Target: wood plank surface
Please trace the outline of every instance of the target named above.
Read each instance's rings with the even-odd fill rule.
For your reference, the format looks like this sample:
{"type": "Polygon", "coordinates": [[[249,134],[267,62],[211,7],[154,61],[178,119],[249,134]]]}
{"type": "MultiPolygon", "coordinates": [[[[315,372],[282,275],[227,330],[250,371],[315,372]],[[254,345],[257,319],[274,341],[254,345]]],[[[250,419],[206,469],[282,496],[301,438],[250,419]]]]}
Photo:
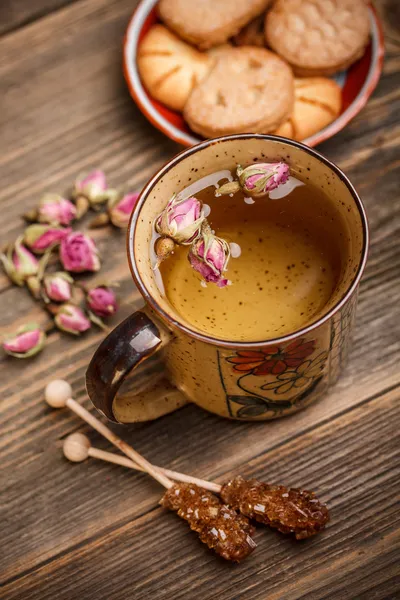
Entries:
{"type": "MultiPolygon", "coordinates": [[[[0,580],[3,584],[2,599],[118,600],[124,598],[244,599],[395,598],[399,596],[397,556],[399,543],[398,502],[399,470],[400,321],[399,317],[400,273],[399,122],[400,16],[398,0],[380,0],[376,4],[384,23],[387,52],[382,80],[367,106],[346,129],[318,149],[344,169],[358,189],[367,208],[371,230],[370,259],[362,282],[352,357],[342,379],[322,401],[295,416],[269,423],[250,424],[226,422],[192,405],[153,423],[113,428],[155,463],[221,481],[234,472],[316,489],[332,508],[332,524],[321,537],[298,544],[270,531],[258,530],[259,550],[245,563],[237,567],[223,563],[208,552],[177,518],[156,506],[162,490],[150,478],[92,460],[80,465],[69,465],[61,454],[62,439],[74,430],[87,432],[95,446],[110,448],[68,411],[54,412],[42,403],[44,384],[56,377],[69,379],[77,399],[90,407],[84,391],[84,374],[87,363],[104,334],[95,329],[77,341],[52,330],[45,351],[27,364],[0,356],[0,473],[1,505],[0,580]]],[[[121,74],[121,40],[135,0],[40,0],[30,3],[16,0],[10,13],[2,3],[0,10],[1,31],[10,31],[0,38],[1,137],[4,149],[0,158],[1,244],[14,239],[23,229],[20,214],[34,206],[44,191],[68,191],[76,174],[97,165],[105,169],[112,184],[137,189],[180,148],[153,128],[143,117],[130,99],[121,74]]],[[[123,233],[105,229],[94,232],[103,257],[102,277],[121,280],[122,309],[110,322],[111,327],[143,303],[131,281],[125,257],[125,242],[123,233]]],[[[47,324],[48,318],[25,291],[14,287],[0,274],[1,334],[31,319],[47,324]]]]}
{"type": "Polygon", "coordinates": [[[389,597],[385,588],[373,591],[379,581],[392,574],[400,539],[396,492],[399,481],[400,415],[393,419],[393,409],[399,400],[399,391],[395,390],[364,404],[360,407],[243,464],[239,470],[243,475],[273,482],[283,481],[316,489],[331,507],[332,521],[325,533],[308,541],[297,543],[280,534],[260,527],[256,536],[258,550],[243,564],[235,566],[214,558],[180,519],[155,505],[162,491],[154,485],[153,505],[138,515],[137,480],[142,477],[109,465],[88,464],[87,470],[80,466],[70,467],[78,471],[76,485],[54,495],[53,503],[63,502],[63,511],[84,530],[88,505],[80,499],[85,496],[84,486],[98,485],[100,494],[96,517],[103,525],[102,532],[91,531],[84,545],[78,542],[66,553],[59,553],[55,559],[4,587],[8,600],[22,598],[61,599],[126,597],[130,594],[137,600],[152,598],[213,599],[218,588],[218,600],[246,599],[353,598],[352,589],[355,584],[361,597],[394,598],[400,589],[400,581],[392,582],[389,597]],[[124,488],[125,502],[114,502],[120,488],[124,488]]]}
{"type": "Polygon", "coordinates": [[[58,9],[77,0],[3,0],[0,4],[0,34],[4,34],[23,26],[49,14],[49,13],[58,9]]]}

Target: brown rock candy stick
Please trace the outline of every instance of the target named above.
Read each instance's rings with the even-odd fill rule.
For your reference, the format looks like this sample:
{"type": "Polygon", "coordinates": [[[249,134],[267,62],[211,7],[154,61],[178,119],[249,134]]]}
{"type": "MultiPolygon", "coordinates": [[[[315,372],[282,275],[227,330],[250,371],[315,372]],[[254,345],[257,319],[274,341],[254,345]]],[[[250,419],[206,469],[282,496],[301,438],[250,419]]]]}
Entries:
{"type": "Polygon", "coordinates": [[[239,476],[223,485],[220,492],[222,500],[245,516],[276,529],[285,534],[293,533],[298,540],[313,536],[324,528],[329,519],[328,508],[316,498],[313,492],[279,485],[275,486],[260,482],[254,479],[246,480],[239,476]]]}
{"type": "Polygon", "coordinates": [[[164,507],[176,512],[183,519],[187,521],[191,529],[197,532],[202,542],[223,558],[235,562],[240,562],[250,554],[255,549],[256,545],[252,537],[254,529],[246,517],[237,514],[235,510],[223,504],[219,498],[212,493],[193,484],[183,483],[178,483],[166,491],[160,503],[164,507]]]}
{"type": "MultiPolygon", "coordinates": [[[[297,540],[312,536],[324,528],[329,519],[329,514],[326,506],[319,501],[312,492],[279,486],[274,486],[253,480],[247,481],[240,477],[235,478],[222,486],[218,484],[152,465],[172,480],[193,484],[199,488],[220,494],[226,503],[246,516],[280,531],[285,534],[294,533],[297,540]]],[[[64,456],[75,463],[86,460],[89,456],[133,469],[143,471],[144,469],[134,462],[120,455],[91,447],[89,439],[79,433],[69,435],[64,442],[64,456]]],[[[181,500],[175,497],[174,506],[181,500]]],[[[177,511],[179,507],[170,509],[177,511]]]]}
{"type": "Polygon", "coordinates": [[[192,484],[176,484],[124,441],[98,419],[72,398],[72,390],[68,383],[62,380],[56,380],[46,385],[45,396],[46,402],[54,408],[67,407],[118,448],[136,464],[160,483],[168,490],[161,501],[162,505],[177,511],[179,515],[187,521],[192,529],[198,533],[201,541],[223,558],[237,562],[242,560],[255,549],[256,545],[251,536],[253,529],[246,518],[226,506],[212,493],[192,484]]]}

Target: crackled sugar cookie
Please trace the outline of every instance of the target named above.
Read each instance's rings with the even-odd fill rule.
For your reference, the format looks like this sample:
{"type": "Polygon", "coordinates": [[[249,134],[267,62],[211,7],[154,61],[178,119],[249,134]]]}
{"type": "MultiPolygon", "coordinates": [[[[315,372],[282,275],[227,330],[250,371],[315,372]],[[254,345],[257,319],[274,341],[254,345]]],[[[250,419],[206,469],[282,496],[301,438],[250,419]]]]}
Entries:
{"type": "Polygon", "coordinates": [[[295,79],[295,101],[293,111],[288,120],[279,127],[275,133],[282,136],[301,141],[316,133],[328,125],[338,117],[341,111],[342,99],[342,94],[340,86],[334,81],[329,78],[307,78],[295,79]]]}
{"type": "Polygon", "coordinates": [[[140,75],[145,86],[153,97],[174,110],[182,111],[186,101],[193,88],[197,85],[210,69],[214,61],[208,54],[200,52],[180,39],[162,25],[156,24],[149,31],[139,46],[137,62],[140,75]]]}
{"type": "Polygon", "coordinates": [[[179,36],[202,49],[206,49],[225,42],[239,31],[245,25],[265,10],[272,0],[160,0],[158,7],[159,15],[169,28],[176,32],[179,36]]]}
{"type": "Polygon", "coordinates": [[[215,65],[211,71],[193,91],[184,109],[184,116],[191,128],[206,137],[213,137],[226,134],[245,132],[272,132],[289,117],[292,111],[294,99],[294,79],[290,67],[276,55],[264,49],[252,47],[231,48],[221,53],[215,65]]]}
{"type": "Polygon", "coordinates": [[[348,67],[362,56],[369,39],[370,25],[368,8],[364,0],[278,0],[267,14],[265,22],[265,32],[268,45],[291,64],[296,75],[303,76],[331,75],[348,67]]]}

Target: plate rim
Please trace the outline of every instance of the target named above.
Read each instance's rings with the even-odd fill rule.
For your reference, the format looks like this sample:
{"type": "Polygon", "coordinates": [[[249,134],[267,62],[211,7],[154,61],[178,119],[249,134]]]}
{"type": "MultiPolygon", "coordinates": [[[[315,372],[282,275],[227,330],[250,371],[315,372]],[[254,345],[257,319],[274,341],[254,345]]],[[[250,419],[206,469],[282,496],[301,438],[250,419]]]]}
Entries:
{"type": "MultiPolygon", "coordinates": [[[[141,81],[137,67],[137,49],[139,36],[144,22],[158,0],[141,0],[133,12],[126,29],[123,42],[123,73],[131,96],[144,116],[159,130],[172,140],[186,147],[190,147],[205,140],[181,130],[163,116],[150,102],[146,91],[141,81]]],[[[313,147],[329,139],[338,133],[351,122],[365,106],[376,88],[382,73],[384,56],[385,52],[383,27],[375,6],[368,4],[371,27],[371,38],[372,42],[371,63],[367,76],[356,97],[344,112],[330,124],[312,136],[302,140],[303,144],[313,147]]]]}

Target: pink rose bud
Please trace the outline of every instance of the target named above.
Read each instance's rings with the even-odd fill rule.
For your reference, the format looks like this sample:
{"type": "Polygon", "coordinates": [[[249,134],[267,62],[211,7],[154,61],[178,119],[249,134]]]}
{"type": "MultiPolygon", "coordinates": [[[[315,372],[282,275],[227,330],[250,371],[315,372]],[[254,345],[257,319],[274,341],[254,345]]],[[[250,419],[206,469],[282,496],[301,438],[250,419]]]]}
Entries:
{"type": "Polygon", "coordinates": [[[9,337],[3,344],[3,348],[6,353],[12,356],[20,358],[27,358],[33,356],[41,351],[44,346],[46,339],[46,335],[40,328],[38,325],[32,323],[21,327],[17,331],[15,335],[9,337]]]}
{"type": "Polygon", "coordinates": [[[45,301],[66,302],[71,299],[72,291],[73,278],[65,272],[57,272],[51,274],[45,275],[43,282],[43,293],[45,301]]]}
{"type": "Polygon", "coordinates": [[[17,285],[22,286],[29,278],[34,276],[38,273],[39,263],[35,256],[22,244],[22,235],[15,242],[14,246],[10,245],[6,254],[1,254],[0,259],[9,278],[17,285]]]}
{"type": "Polygon", "coordinates": [[[282,161],[277,163],[258,163],[249,166],[243,169],[240,165],[237,168],[237,174],[241,187],[245,193],[253,197],[263,197],[280,185],[287,182],[290,174],[289,166],[282,161]]]}
{"type": "Polygon", "coordinates": [[[100,262],[97,248],[93,240],[89,237],[80,232],[72,232],[62,240],[60,250],[60,259],[65,270],[72,272],[97,271],[100,269],[100,262]]]}
{"type": "Polygon", "coordinates": [[[83,178],[78,178],[75,182],[73,196],[76,198],[83,196],[93,205],[101,204],[110,198],[110,196],[115,196],[115,191],[107,188],[105,173],[99,169],[95,169],[83,178]]]}
{"type": "Polygon", "coordinates": [[[226,271],[230,256],[230,248],[228,243],[223,239],[213,235],[209,227],[203,227],[202,233],[200,238],[194,242],[190,249],[188,257],[191,265],[203,278],[207,282],[215,283],[219,287],[224,287],[228,284],[228,280],[222,275],[226,271]]]}
{"type": "Polygon", "coordinates": [[[54,320],[57,327],[62,331],[77,335],[90,329],[91,325],[90,321],[79,307],[72,304],[64,304],[58,311],[54,320]]]}
{"type": "Polygon", "coordinates": [[[156,230],[160,235],[172,238],[176,243],[187,245],[192,243],[200,234],[202,224],[205,218],[201,202],[197,198],[192,197],[179,201],[173,196],[163,211],[156,220],[155,226],[156,230]]]}
{"type": "Polygon", "coordinates": [[[109,213],[110,219],[113,225],[120,228],[127,228],[131,214],[134,208],[139,197],[139,192],[135,192],[124,195],[121,200],[113,199],[109,204],[109,213]]]}
{"type": "Polygon", "coordinates": [[[95,314],[101,317],[105,317],[113,315],[117,309],[117,303],[115,294],[113,290],[107,286],[98,286],[87,293],[87,304],[89,309],[95,314]]]}
{"type": "Polygon", "coordinates": [[[24,241],[27,246],[36,253],[40,254],[45,252],[49,248],[58,244],[71,232],[70,228],[53,227],[50,225],[35,224],[27,227],[24,233],[24,241]]]}
{"type": "Polygon", "coordinates": [[[69,225],[76,216],[76,207],[68,200],[56,194],[45,194],[40,201],[38,211],[38,221],[42,223],[50,223],[54,225],[69,225]]]}

